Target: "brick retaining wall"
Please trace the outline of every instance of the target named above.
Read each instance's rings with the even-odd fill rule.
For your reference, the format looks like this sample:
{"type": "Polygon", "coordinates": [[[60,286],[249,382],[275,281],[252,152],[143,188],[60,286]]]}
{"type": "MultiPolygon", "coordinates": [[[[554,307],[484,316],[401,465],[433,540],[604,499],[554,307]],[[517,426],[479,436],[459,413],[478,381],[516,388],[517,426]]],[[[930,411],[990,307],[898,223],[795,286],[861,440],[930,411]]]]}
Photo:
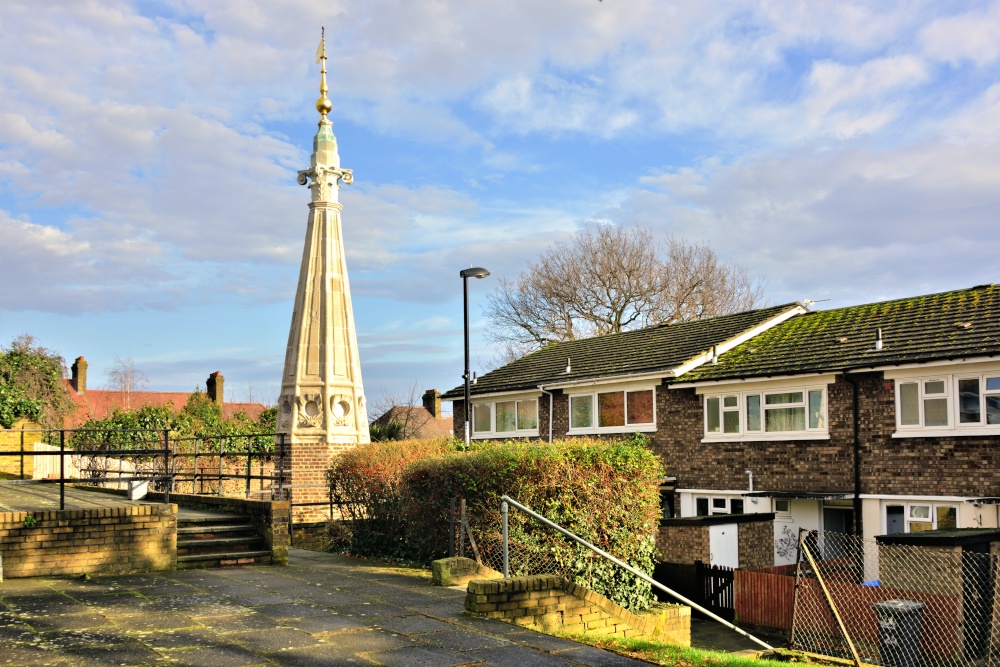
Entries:
{"type": "Polygon", "coordinates": [[[176,504],[162,505],[127,506],[99,509],[0,513],[0,554],[3,558],[3,576],[13,578],[18,577],[145,572],[175,569],[176,560],[176,504]],[[26,526],[25,522],[30,516],[35,525],[26,526]]]}
{"type": "Polygon", "coordinates": [[[673,605],[649,614],[634,614],[600,595],[556,575],[538,575],[498,580],[476,581],[469,582],[465,605],[467,612],[526,626],[577,634],[613,635],[620,637],[643,637],[690,647],[690,607],[673,605]]]}

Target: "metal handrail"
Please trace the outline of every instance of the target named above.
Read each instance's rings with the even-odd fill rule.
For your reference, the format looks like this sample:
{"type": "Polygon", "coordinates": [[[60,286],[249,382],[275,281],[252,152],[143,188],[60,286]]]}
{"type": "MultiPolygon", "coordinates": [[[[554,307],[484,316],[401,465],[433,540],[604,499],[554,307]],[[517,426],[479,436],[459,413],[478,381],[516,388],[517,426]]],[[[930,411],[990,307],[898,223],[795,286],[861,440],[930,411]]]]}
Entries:
{"type": "Polygon", "coordinates": [[[501,508],[502,520],[504,577],[509,579],[509,562],[507,536],[508,532],[508,512],[507,505],[513,506],[526,514],[628,571],[654,587],[665,592],[683,603],[695,609],[768,650],[774,650],[772,646],[745,631],[717,615],[653,579],[646,574],[610,554],[596,546],[505,495],[503,495],[501,508]]]}

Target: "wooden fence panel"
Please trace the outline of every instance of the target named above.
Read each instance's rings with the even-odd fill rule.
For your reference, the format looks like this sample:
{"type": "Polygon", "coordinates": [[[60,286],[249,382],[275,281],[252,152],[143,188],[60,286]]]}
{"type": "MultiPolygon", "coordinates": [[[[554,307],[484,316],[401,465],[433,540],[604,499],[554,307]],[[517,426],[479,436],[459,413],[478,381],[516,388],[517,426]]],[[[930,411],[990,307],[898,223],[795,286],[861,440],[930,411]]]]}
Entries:
{"type": "Polygon", "coordinates": [[[734,582],[735,590],[735,610],[736,618],[739,622],[763,627],[790,631],[792,627],[794,600],[794,577],[756,571],[736,570],[734,582]]]}

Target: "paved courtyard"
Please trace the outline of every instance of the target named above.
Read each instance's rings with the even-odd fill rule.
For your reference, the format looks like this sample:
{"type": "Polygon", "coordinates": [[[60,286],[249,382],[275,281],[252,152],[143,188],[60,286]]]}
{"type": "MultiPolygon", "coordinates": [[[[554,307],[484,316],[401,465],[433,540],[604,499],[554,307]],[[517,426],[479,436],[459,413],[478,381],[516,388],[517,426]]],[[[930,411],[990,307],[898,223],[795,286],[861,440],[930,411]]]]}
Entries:
{"type": "Polygon", "coordinates": [[[429,573],[380,565],[334,555],[291,549],[288,567],[202,570],[78,579],[8,579],[0,583],[0,665],[178,665],[195,667],[383,665],[392,666],[457,666],[538,667],[580,665],[637,667],[646,663],[492,620],[469,617],[463,611],[464,592],[430,586],[429,573]]]}

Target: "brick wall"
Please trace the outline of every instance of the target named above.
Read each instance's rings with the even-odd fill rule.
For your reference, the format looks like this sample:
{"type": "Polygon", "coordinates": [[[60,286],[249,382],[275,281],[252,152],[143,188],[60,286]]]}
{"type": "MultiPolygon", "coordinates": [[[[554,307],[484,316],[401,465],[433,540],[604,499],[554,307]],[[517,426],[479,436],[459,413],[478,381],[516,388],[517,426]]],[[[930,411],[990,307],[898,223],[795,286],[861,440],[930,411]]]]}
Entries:
{"type": "Polygon", "coordinates": [[[330,519],[329,494],[326,474],[333,457],[356,447],[357,443],[293,443],[288,446],[290,453],[286,461],[286,482],[292,506],[292,515],[295,523],[315,523],[330,519]],[[301,503],[322,503],[318,505],[298,505],[301,503]]]}
{"type": "Polygon", "coordinates": [[[739,568],[744,569],[756,569],[772,567],[774,563],[774,526],[773,519],[769,521],[751,522],[738,524],[739,568]]]}
{"type": "Polygon", "coordinates": [[[468,612],[506,621],[520,625],[577,634],[613,635],[620,637],[643,637],[690,647],[690,608],[679,605],[672,605],[649,614],[634,614],[598,594],[555,575],[538,575],[497,580],[469,582],[465,605],[468,612]]]}
{"type": "Polygon", "coordinates": [[[669,525],[664,525],[659,528],[656,538],[656,545],[660,560],[664,562],[675,563],[691,563],[696,560],[700,560],[706,563],[710,562],[710,551],[709,526],[697,524],[684,525],[677,523],[669,525]]]}
{"type": "MultiPolygon", "coordinates": [[[[42,434],[31,431],[41,429],[40,425],[24,420],[19,420],[13,424],[11,429],[0,428],[0,452],[11,453],[30,452],[34,450],[33,443],[40,440],[42,434]]],[[[6,456],[0,456],[0,473],[11,477],[31,479],[33,477],[34,463],[34,456],[6,456]]]]}
{"type": "Polygon", "coordinates": [[[112,574],[169,570],[176,566],[176,504],[80,510],[0,513],[0,549],[5,577],[52,576],[90,574],[112,574]],[[34,525],[24,526],[29,516],[35,521],[34,525]]]}

